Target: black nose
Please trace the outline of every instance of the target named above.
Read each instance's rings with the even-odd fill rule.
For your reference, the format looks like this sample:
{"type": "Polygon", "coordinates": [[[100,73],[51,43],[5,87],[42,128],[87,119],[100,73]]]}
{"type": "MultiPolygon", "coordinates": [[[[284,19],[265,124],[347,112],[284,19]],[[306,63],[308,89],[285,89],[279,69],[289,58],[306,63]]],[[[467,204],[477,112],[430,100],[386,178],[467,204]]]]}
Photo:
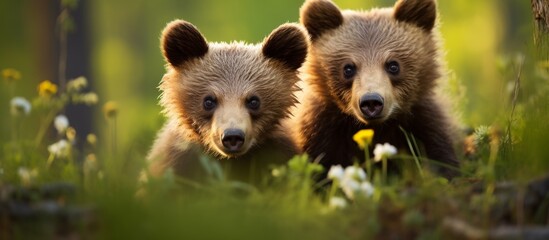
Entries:
{"type": "Polygon", "coordinates": [[[370,93],[363,95],[360,99],[359,104],[361,111],[367,118],[375,118],[380,116],[378,115],[382,112],[384,103],[382,96],[376,93],[370,93]]]}
{"type": "Polygon", "coordinates": [[[228,129],[223,132],[223,133],[221,137],[222,139],[223,146],[229,150],[235,152],[240,150],[245,140],[245,135],[243,131],[239,129],[228,129]]]}

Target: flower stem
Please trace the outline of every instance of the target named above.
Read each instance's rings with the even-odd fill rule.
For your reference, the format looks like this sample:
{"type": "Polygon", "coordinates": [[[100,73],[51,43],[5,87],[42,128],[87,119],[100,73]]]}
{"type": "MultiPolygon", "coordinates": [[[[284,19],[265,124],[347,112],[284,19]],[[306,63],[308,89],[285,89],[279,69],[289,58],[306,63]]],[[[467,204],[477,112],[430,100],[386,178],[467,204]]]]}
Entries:
{"type": "Polygon", "coordinates": [[[47,160],[47,166],[48,168],[51,167],[52,164],[55,158],[53,154],[50,154],[47,160]]]}
{"type": "Polygon", "coordinates": [[[15,81],[10,84],[9,85],[9,93],[10,95],[9,96],[11,100],[14,96],[15,98],[15,81]]]}
{"type": "Polygon", "coordinates": [[[335,194],[339,185],[339,181],[338,179],[334,179],[331,186],[328,197],[327,201],[328,201],[335,196],[335,194]]]}
{"type": "Polygon", "coordinates": [[[383,157],[382,160],[382,173],[383,183],[386,184],[387,184],[387,157],[383,157]]]}
{"type": "Polygon", "coordinates": [[[372,164],[369,155],[369,148],[368,144],[365,144],[364,152],[365,156],[365,166],[367,173],[367,178],[370,180],[372,180],[372,164]]]}
{"type": "Polygon", "coordinates": [[[16,116],[12,116],[12,123],[13,125],[11,130],[12,134],[12,139],[13,143],[16,143],[18,138],[17,133],[18,127],[17,125],[16,116]]]}
{"type": "Polygon", "coordinates": [[[500,142],[498,137],[492,136],[490,142],[490,153],[488,161],[488,171],[485,176],[487,184],[486,185],[484,204],[484,213],[486,221],[488,222],[491,206],[493,202],[493,196],[495,188],[496,174],[496,162],[498,155],[500,142]]]}
{"type": "Polygon", "coordinates": [[[110,119],[109,124],[109,128],[110,134],[109,132],[110,138],[110,149],[111,155],[113,158],[116,154],[117,148],[116,150],[117,138],[117,131],[116,116],[114,116],[110,119]]]}
{"type": "Polygon", "coordinates": [[[45,135],[50,123],[52,122],[56,111],[54,111],[50,110],[50,111],[43,120],[40,125],[40,127],[37,135],[35,139],[35,145],[38,146],[40,145],[45,135]]]}

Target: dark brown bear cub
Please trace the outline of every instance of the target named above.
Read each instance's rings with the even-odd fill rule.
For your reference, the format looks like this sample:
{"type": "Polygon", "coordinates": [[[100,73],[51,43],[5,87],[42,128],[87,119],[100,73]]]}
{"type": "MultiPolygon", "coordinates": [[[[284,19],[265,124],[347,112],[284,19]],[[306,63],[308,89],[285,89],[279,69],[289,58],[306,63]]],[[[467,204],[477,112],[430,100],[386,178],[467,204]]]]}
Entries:
{"type": "Polygon", "coordinates": [[[215,159],[219,159],[222,165],[229,165],[234,174],[248,174],[252,166],[261,165],[266,158],[287,160],[296,152],[296,147],[288,136],[279,127],[280,121],[288,116],[289,110],[296,102],[294,93],[298,79],[297,70],[305,60],[308,44],[305,30],[296,24],[285,24],[276,29],[266,38],[262,44],[250,45],[239,42],[227,43],[209,43],[193,25],[180,19],[168,24],[162,34],[161,45],[162,52],[167,62],[167,72],[161,81],[160,88],[162,92],[160,103],[167,118],[167,122],[160,132],[149,154],[150,170],[153,175],[159,175],[172,166],[177,174],[190,178],[201,177],[202,171],[198,160],[201,154],[206,154],[215,159]]]}
{"type": "MultiPolygon", "coordinates": [[[[302,103],[296,112],[298,124],[296,135],[300,148],[314,158],[323,155],[321,162],[326,166],[337,164],[347,165],[352,164],[354,159],[364,159],[364,156],[352,139],[353,134],[361,129],[370,128],[375,130],[374,144],[387,142],[401,149],[409,149],[401,127],[422,142],[427,158],[455,167],[459,166],[453,147],[451,136],[452,125],[434,91],[436,81],[443,76],[443,63],[439,47],[439,39],[436,27],[436,2],[432,0],[399,0],[393,8],[374,9],[365,12],[348,10],[340,11],[336,5],[328,0],[307,0],[302,7],[300,21],[307,29],[312,42],[307,59],[302,70],[305,83],[302,103]]],[[[457,174],[456,168],[438,167],[438,171],[444,176],[451,178],[457,174]]]]}

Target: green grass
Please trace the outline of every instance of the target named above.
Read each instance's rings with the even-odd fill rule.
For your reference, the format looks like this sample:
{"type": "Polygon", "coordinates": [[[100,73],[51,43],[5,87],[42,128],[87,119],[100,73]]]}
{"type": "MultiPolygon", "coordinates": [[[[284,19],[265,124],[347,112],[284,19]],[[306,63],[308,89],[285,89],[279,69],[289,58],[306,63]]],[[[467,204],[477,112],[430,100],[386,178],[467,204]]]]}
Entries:
{"type": "MultiPolygon", "coordinates": [[[[319,175],[329,170],[309,161],[307,156],[296,156],[285,164],[272,167],[272,173],[255,185],[229,180],[217,162],[204,157],[201,161],[210,174],[203,182],[195,182],[176,176],[170,171],[160,178],[148,177],[144,156],[154,136],[155,129],[144,129],[130,146],[121,146],[117,138],[117,119],[123,111],[110,102],[104,106],[106,120],[105,133],[96,141],[80,136],[73,140],[85,141],[81,150],[69,143],[68,148],[57,155],[50,151],[51,146],[63,139],[70,140],[74,138],[69,127],[59,134],[54,127],[54,119],[68,104],[83,104],[78,99],[91,92],[80,89],[38,94],[32,101],[32,110],[27,114],[21,109],[13,109],[9,117],[11,134],[3,144],[0,181],[2,228],[6,238],[21,238],[73,236],[106,239],[172,239],[176,238],[233,239],[290,239],[303,237],[321,239],[352,239],[402,237],[437,239],[454,233],[456,222],[462,221],[484,234],[488,231],[504,225],[546,225],[549,200],[545,195],[549,190],[541,187],[541,198],[533,198],[528,184],[547,173],[549,152],[545,148],[545,134],[549,132],[545,121],[549,116],[547,86],[541,86],[527,97],[521,94],[520,82],[534,79],[549,80],[542,75],[519,74],[523,62],[511,63],[507,67],[515,80],[510,96],[503,100],[506,109],[493,125],[476,127],[469,137],[468,152],[460,154],[462,161],[462,176],[450,182],[433,174],[422,156],[412,135],[406,135],[412,156],[398,154],[385,159],[399,164],[405,171],[400,175],[389,174],[386,180],[377,165],[364,180],[358,174],[353,177],[359,183],[371,181],[373,194],[356,189],[353,196],[346,192],[344,180],[318,179],[319,175]],[[329,202],[334,196],[345,200],[346,206],[334,207],[329,202]],[[534,206],[514,207],[520,199],[533,200],[534,206]],[[503,182],[512,182],[511,188],[503,182]]],[[[9,88],[15,82],[7,76],[4,83],[9,88]]],[[[543,64],[537,71],[547,71],[543,64]]]]}
{"type": "MultiPolygon", "coordinates": [[[[85,88],[38,94],[28,79],[9,72],[2,76],[0,91],[0,111],[3,117],[0,121],[0,239],[47,239],[75,237],[90,239],[367,239],[411,238],[420,239],[464,238],[474,236],[481,238],[503,226],[510,231],[515,227],[547,227],[549,203],[547,180],[535,182],[549,172],[549,152],[546,139],[549,132],[549,66],[546,59],[537,60],[536,54],[526,54],[492,60],[489,53],[482,55],[499,68],[499,76],[489,69],[479,74],[491,78],[477,85],[469,80],[466,88],[457,76],[475,76],[476,71],[455,73],[444,90],[451,97],[453,108],[460,112],[461,122],[478,124],[478,119],[493,119],[483,125],[472,125],[465,144],[458,144],[457,149],[466,147],[467,151],[460,151],[462,176],[449,182],[431,172],[413,136],[406,134],[412,156],[397,154],[384,160],[394,162],[404,169],[401,175],[389,174],[385,180],[379,165],[368,171],[367,181],[354,174],[356,182],[371,184],[375,190],[371,193],[359,188],[352,196],[340,186],[350,187],[343,180],[317,179],[327,171],[304,156],[297,156],[282,165],[272,166],[272,173],[255,185],[228,179],[218,163],[205,157],[201,160],[211,174],[199,183],[175,176],[170,172],[159,178],[147,177],[145,156],[161,123],[135,122],[135,109],[119,108],[111,103],[98,105],[97,101],[85,101],[95,89],[85,88]],[[105,110],[97,121],[96,141],[90,141],[76,130],[75,138],[68,129],[58,133],[52,120],[70,104],[89,104],[105,110]],[[478,95],[482,91],[497,92],[497,89],[483,89],[494,83],[502,84],[499,95],[493,94],[488,102],[498,102],[493,108],[477,110],[487,105],[478,95]],[[23,109],[9,109],[11,98],[21,95],[27,96],[32,108],[27,115],[23,109]],[[59,157],[49,152],[49,147],[62,139],[70,140],[68,147],[59,157]],[[333,196],[345,200],[346,206],[334,207],[330,203],[333,196]],[[76,148],[72,140],[83,148],[76,148]]],[[[445,28],[448,43],[463,41],[455,36],[470,31],[471,23],[457,28],[445,28]]],[[[105,62],[132,72],[134,64],[122,66],[105,62]]],[[[477,51],[490,52],[485,47],[472,45],[477,51]]],[[[119,89],[126,82],[112,85],[110,91],[119,89]]],[[[468,22],[487,22],[480,18],[470,18],[468,22]]],[[[471,60],[470,54],[461,54],[460,59],[471,60]]],[[[487,28],[491,25],[473,24],[487,28]]]]}
{"type": "MultiPolygon", "coordinates": [[[[547,152],[541,145],[547,127],[541,123],[549,115],[545,90],[540,89],[538,97],[528,102],[512,102],[518,109],[509,121],[511,135],[501,126],[478,126],[472,135],[475,152],[463,157],[462,176],[450,182],[431,173],[419,154],[412,156],[396,155],[387,159],[403,165],[403,175],[390,175],[386,181],[381,181],[379,168],[371,174],[374,193],[351,197],[327,179],[318,181],[317,176],[326,170],[304,156],[296,156],[285,165],[273,166],[273,174],[265,177],[261,184],[251,185],[226,179],[218,163],[207,158],[202,159],[204,165],[211,173],[204,182],[194,182],[175,176],[170,172],[159,178],[146,177],[145,153],[154,135],[154,129],[145,130],[141,135],[145,141],[136,141],[134,145],[125,147],[117,146],[115,121],[119,113],[114,108],[108,117],[106,138],[86,143],[81,151],[69,148],[66,156],[58,157],[48,152],[48,146],[61,139],[70,139],[70,134],[57,134],[52,125],[51,112],[55,116],[66,104],[77,104],[70,95],[81,95],[85,92],[61,92],[48,97],[38,96],[33,101],[32,115],[16,114],[11,116],[13,125],[35,121],[39,127],[27,129],[15,126],[12,139],[4,143],[1,165],[0,189],[8,194],[1,199],[4,205],[23,204],[22,209],[31,209],[35,214],[13,216],[12,209],[0,213],[4,219],[3,226],[8,238],[54,237],[73,235],[104,239],[173,239],[177,238],[230,239],[291,239],[295,238],[340,239],[386,238],[391,236],[427,239],[438,239],[452,231],[449,221],[460,219],[482,230],[488,230],[503,224],[546,224],[548,201],[542,201],[533,209],[508,209],[500,207],[518,198],[518,192],[526,192],[526,183],[543,174],[548,169],[543,159],[547,152]],[[45,194],[43,189],[55,182],[71,183],[74,191],[58,191],[54,194],[45,194]],[[519,186],[502,195],[499,184],[502,180],[515,181],[519,186]],[[346,207],[336,209],[329,204],[333,196],[343,197],[347,203],[346,207]],[[53,201],[59,208],[48,213],[40,204],[53,201]],[[523,121],[526,126],[537,124],[536,132],[525,127],[514,127],[516,121],[523,121]],[[44,140],[38,142],[33,134],[38,134],[43,128],[47,129],[44,140]],[[529,116],[521,114],[527,110],[535,112],[529,116]],[[524,216],[522,211],[534,211],[524,216]],[[19,171],[23,168],[27,169],[26,174],[19,171]]],[[[419,149],[412,135],[408,137],[409,145],[413,153],[419,149]]]]}

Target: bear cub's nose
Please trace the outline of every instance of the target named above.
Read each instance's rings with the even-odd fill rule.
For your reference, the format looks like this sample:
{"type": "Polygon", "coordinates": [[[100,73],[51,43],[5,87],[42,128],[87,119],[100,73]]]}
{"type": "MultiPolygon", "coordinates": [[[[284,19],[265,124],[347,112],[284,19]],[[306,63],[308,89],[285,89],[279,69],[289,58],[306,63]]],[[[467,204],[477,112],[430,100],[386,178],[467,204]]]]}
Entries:
{"type": "Polygon", "coordinates": [[[384,101],[381,95],[376,93],[369,93],[362,96],[359,101],[359,104],[361,112],[368,118],[378,118],[383,109],[384,101]]]}
{"type": "Polygon", "coordinates": [[[224,147],[228,150],[232,152],[235,152],[240,150],[245,140],[245,135],[243,131],[239,129],[228,129],[223,132],[222,136],[222,142],[224,147]]]}

